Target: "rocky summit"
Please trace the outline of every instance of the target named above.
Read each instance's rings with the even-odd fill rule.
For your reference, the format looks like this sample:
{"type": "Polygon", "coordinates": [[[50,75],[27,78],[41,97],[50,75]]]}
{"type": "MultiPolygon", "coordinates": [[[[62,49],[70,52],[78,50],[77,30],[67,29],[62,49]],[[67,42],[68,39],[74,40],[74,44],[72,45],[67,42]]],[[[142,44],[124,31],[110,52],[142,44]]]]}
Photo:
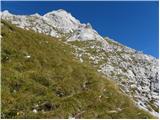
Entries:
{"type": "Polygon", "coordinates": [[[102,75],[100,76],[104,76],[108,77],[118,84],[123,93],[130,97],[135,103],[138,107],[146,111],[150,112],[153,116],[158,116],[159,112],[159,70],[159,60],[149,55],[147,55],[142,52],[133,49],[123,45],[113,40],[108,37],[103,37],[95,30],[92,27],[89,23],[85,24],[80,23],[80,21],[75,18],[69,13],[61,9],[56,11],[52,11],[42,16],[38,14],[28,15],[14,15],[10,13],[6,10],[6,11],[1,12],[1,19],[9,22],[23,29],[28,30],[33,30],[34,32],[41,33],[54,37],[68,45],[73,49],[72,53],[75,57],[77,59],[82,63],[88,63],[102,75]]]}

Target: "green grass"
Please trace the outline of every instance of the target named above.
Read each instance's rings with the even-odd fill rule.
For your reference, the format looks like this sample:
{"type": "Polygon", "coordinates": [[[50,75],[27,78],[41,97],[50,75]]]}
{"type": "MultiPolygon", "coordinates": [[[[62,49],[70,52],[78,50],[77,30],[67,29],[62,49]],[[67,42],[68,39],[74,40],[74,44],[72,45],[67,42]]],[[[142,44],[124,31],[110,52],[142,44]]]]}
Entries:
{"type": "Polygon", "coordinates": [[[2,97],[2,110],[1,117],[4,118],[67,118],[70,116],[77,116],[77,118],[154,118],[150,114],[144,111],[137,108],[129,98],[122,93],[120,91],[116,84],[110,80],[100,75],[88,64],[83,64],[76,60],[72,53],[73,49],[67,45],[55,38],[25,30],[16,27],[2,20],[2,49],[1,53],[2,69],[2,83],[1,87],[2,97]],[[32,112],[35,108],[38,112],[36,113],[32,112]],[[117,108],[123,109],[121,111],[117,111],[117,108]],[[114,110],[118,112],[110,112],[114,110]],[[25,57],[30,55],[30,58],[25,57]]]}

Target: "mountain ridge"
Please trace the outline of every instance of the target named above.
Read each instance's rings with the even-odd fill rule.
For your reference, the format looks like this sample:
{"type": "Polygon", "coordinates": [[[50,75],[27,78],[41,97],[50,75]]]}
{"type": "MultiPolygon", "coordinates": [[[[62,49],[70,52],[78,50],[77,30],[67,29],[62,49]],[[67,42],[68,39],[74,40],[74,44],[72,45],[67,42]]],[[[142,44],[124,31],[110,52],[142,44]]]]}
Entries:
{"type": "MultiPolygon", "coordinates": [[[[90,24],[81,24],[79,20],[75,19],[71,14],[66,11],[62,9],[60,9],[56,11],[52,11],[45,14],[41,16],[41,15],[34,13],[36,14],[28,15],[17,15],[17,19],[22,19],[19,17],[22,17],[24,19],[28,19],[24,16],[33,17],[42,17],[39,19],[45,20],[49,23],[47,24],[53,24],[52,26],[56,27],[59,31],[63,32],[63,34],[66,33],[74,32],[73,31],[78,29],[79,31],[82,30],[83,32],[84,28],[91,28],[90,24]]],[[[15,18],[16,20],[16,16],[10,13],[10,12],[6,10],[2,12],[1,11],[1,15],[2,19],[12,19],[12,23],[13,22],[15,18]]],[[[24,24],[16,23],[16,22],[13,24],[19,24],[19,27],[25,28],[25,25],[24,24]]],[[[95,31],[96,30],[90,29],[90,30],[94,31],[98,36],[98,33],[95,32],[95,31]]],[[[102,39],[99,35],[98,39],[102,39]]],[[[97,39],[91,37],[90,39],[97,39]]],[[[89,39],[88,37],[87,40],[89,40],[89,39]]],[[[25,22],[27,21],[24,20],[24,21],[25,22]]],[[[21,21],[22,22],[23,22],[23,20],[21,21]]]]}
{"type": "MultiPolygon", "coordinates": [[[[0,15],[2,19],[6,19],[6,20],[8,19],[11,23],[11,19],[13,18],[6,18],[9,16],[17,16],[21,17],[22,15],[22,17],[26,16],[41,17],[45,19],[45,15],[46,16],[50,14],[55,14],[55,13],[57,14],[59,12],[63,12],[67,15],[68,15],[73,19],[75,19],[72,21],[77,21],[77,25],[80,26],[88,28],[88,27],[92,29],[92,27],[90,23],[84,24],[86,23],[80,23],[80,21],[73,17],[72,14],[63,9],[57,9],[59,10],[54,10],[50,12],[46,13],[42,15],[38,14],[40,13],[35,13],[28,15],[23,14],[19,15],[15,15],[11,13],[7,10],[5,10],[1,12],[0,11],[0,15]]],[[[98,41],[99,40],[103,41],[102,44],[103,45],[104,43],[104,50],[107,46],[107,44],[108,43],[104,42],[104,40],[101,40],[106,38],[107,38],[107,39],[118,43],[119,44],[123,45],[124,46],[126,46],[108,37],[104,37],[98,34],[98,32],[95,33],[97,34],[101,37],[98,37],[98,41]]],[[[68,36],[69,35],[65,36],[68,40],[69,41],[80,40],[84,41],[82,40],[93,40],[97,39],[94,37],[90,37],[93,39],[83,39],[83,36],[81,40],[79,36],[78,40],[76,35],[76,37],[72,36],[69,40],[68,36]]],[[[15,20],[12,20],[13,25],[14,24],[18,24],[16,25],[22,28],[29,29],[35,30],[33,31],[37,32],[42,33],[42,31],[39,31],[34,28],[27,27],[25,28],[25,26],[21,25],[23,26],[18,25],[21,23],[17,23],[13,21],[15,20]]],[[[64,35],[58,35],[57,31],[54,31],[50,33],[45,33],[44,31],[44,34],[47,34],[54,37],[61,37],[64,35]]],[[[74,31],[74,29],[78,28],[74,26],[74,27],[72,26],[66,33],[66,31],[61,34],[63,34],[67,33],[67,34],[74,31]]],[[[143,53],[144,54],[149,55],[147,56],[154,57],[156,59],[160,59],[158,58],[157,58],[149,54],[143,53]]],[[[132,48],[134,50],[138,52],[144,52],[142,51],[136,50],[132,48]]],[[[93,31],[95,31],[94,28],[93,31]]],[[[62,15],[57,15],[60,16],[62,15]]],[[[64,27],[63,25],[62,27],[64,27]]],[[[129,48],[131,48],[130,46],[129,48]]],[[[107,50],[109,50],[108,48],[107,50]]]]}

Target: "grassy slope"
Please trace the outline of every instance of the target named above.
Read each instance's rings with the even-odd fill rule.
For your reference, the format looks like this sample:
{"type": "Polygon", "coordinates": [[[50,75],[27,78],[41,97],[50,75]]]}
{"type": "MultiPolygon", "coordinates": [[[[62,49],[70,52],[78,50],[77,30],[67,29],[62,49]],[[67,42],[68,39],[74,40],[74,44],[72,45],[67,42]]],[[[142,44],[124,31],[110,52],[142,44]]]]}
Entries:
{"type": "Polygon", "coordinates": [[[111,81],[105,78],[100,75],[88,65],[80,63],[71,55],[72,50],[71,48],[55,38],[52,38],[48,36],[38,34],[31,31],[23,30],[7,23],[2,21],[2,55],[1,59],[2,63],[2,118],[67,118],[70,116],[77,116],[77,118],[153,118],[149,114],[135,107],[130,99],[121,93],[118,87],[111,81]],[[35,113],[34,114],[33,109],[35,109],[39,112],[35,113]],[[26,56],[31,56],[30,58],[26,58],[26,56]],[[120,112],[118,108],[122,109],[120,112]]]}

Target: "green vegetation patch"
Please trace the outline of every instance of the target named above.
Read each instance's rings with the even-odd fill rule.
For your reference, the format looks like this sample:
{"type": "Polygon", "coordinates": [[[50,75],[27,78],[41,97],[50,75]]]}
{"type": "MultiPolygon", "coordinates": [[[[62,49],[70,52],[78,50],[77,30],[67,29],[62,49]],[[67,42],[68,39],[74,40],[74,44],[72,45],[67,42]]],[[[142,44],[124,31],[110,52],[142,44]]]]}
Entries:
{"type": "Polygon", "coordinates": [[[67,118],[71,117],[82,118],[153,118],[150,114],[141,110],[137,108],[129,98],[122,94],[116,84],[110,80],[101,76],[93,69],[87,64],[83,64],[76,60],[72,54],[73,49],[72,49],[67,45],[55,38],[25,30],[16,27],[2,20],[3,25],[2,28],[2,55],[1,59],[2,63],[2,86],[1,90],[2,94],[2,110],[1,117],[4,118],[67,118]]]}

